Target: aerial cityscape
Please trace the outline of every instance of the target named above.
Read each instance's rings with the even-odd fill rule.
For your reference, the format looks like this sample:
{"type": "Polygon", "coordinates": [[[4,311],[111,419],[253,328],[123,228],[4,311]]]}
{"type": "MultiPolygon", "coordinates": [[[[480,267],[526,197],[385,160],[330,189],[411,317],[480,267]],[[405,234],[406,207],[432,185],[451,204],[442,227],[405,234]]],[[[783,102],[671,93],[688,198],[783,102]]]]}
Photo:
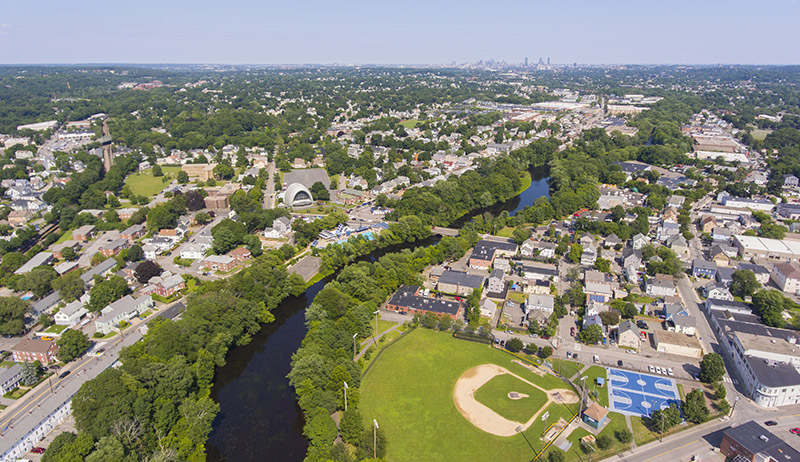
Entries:
{"type": "Polygon", "coordinates": [[[795,2],[775,1],[769,12],[744,1],[677,3],[668,12],[637,4],[577,2],[573,5],[462,5],[464,12],[439,2],[386,6],[363,3],[310,5],[145,1],[135,8],[85,2],[58,16],[54,2],[9,5],[0,33],[0,462],[361,461],[722,462],[787,462],[800,460],[800,61],[795,2]],[[710,14],[730,31],[710,27],[710,14]]]}

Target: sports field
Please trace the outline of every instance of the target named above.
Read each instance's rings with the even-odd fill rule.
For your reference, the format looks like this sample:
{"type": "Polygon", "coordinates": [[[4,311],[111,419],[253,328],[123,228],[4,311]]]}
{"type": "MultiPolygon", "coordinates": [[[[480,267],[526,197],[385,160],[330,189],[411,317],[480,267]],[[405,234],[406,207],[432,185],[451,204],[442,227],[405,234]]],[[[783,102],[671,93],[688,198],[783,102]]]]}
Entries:
{"type": "Polygon", "coordinates": [[[388,461],[446,461],[459,460],[482,461],[530,461],[535,455],[533,448],[541,448],[542,421],[532,418],[546,409],[550,412],[549,425],[561,418],[569,418],[578,406],[571,403],[567,384],[551,374],[539,375],[517,363],[515,357],[484,344],[455,339],[449,334],[420,328],[406,334],[383,352],[362,380],[360,409],[366,425],[376,419],[388,438],[388,461]],[[474,384],[475,402],[495,412],[500,420],[505,420],[501,415],[513,420],[533,420],[521,436],[512,431],[511,437],[488,433],[469,421],[455,405],[454,392],[459,379],[471,378],[472,371],[484,371],[494,368],[495,374],[486,374],[474,384]],[[518,400],[519,410],[507,398],[508,390],[528,394],[529,398],[518,400]],[[564,402],[554,402],[549,399],[559,389],[564,402]],[[549,392],[538,390],[526,382],[549,392]]]}
{"type": "MultiPolygon", "coordinates": [[[[135,173],[128,176],[124,183],[129,186],[131,190],[134,194],[149,197],[156,195],[169,185],[169,182],[163,182],[161,177],[154,177],[151,170],[135,173]]],[[[164,174],[176,175],[180,171],[180,167],[170,166],[166,166],[161,168],[164,174]]]]}

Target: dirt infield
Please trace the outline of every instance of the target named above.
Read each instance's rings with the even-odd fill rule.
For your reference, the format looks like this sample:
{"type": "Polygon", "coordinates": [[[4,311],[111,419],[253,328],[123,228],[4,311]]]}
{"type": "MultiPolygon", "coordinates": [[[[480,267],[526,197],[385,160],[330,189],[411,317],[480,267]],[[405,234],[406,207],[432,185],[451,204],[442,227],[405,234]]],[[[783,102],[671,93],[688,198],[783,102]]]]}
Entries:
{"type": "Polygon", "coordinates": [[[523,431],[529,427],[546,407],[552,402],[563,403],[578,403],[578,397],[574,392],[566,389],[546,390],[502,367],[492,364],[484,364],[472,368],[464,372],[456,383],[453,394],[456,407],[462,415],[474,425],[485,432],[499,436],[509,437],[517,434],[517,429],[520,425],[523,431]],[[481,387],[494,377],[503,374],[508,374],[546,393],[549,400],[525,423],[515,422],[501,416],[490,408],[477,401],[474,396],[475,391],[481,387]]]}

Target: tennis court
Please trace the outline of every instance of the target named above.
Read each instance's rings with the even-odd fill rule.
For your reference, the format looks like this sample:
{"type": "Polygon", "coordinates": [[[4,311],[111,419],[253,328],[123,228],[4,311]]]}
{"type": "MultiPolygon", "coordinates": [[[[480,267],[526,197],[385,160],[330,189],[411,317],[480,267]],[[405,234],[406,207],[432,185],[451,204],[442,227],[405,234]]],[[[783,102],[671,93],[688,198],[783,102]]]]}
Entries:
{"type": "Polygon", "coordinates": [[[611,411],[630,415],[648,417],[655,410],[666,408],[672,403],[680,404],[679,394],[674,379],[612,368],[607,368],[609,400],[611,411]]]}

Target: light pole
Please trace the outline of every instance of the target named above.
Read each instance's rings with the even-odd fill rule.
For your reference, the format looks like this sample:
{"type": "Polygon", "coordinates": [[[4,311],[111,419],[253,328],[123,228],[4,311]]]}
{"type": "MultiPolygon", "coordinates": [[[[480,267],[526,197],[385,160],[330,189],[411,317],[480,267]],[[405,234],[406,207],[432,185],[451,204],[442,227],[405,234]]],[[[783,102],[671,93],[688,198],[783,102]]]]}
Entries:
{"type": "Polygon", "coordinates": [[[547,428],[547,420],[549,416],[549,412],[545,412],[542,417],[541,419],[544,423],[543,430],[542,447],[542,451],[544,450],[544,446],[546,443],[546,433],[545,435],[547,428]]]}
{"type": "Polygon", "coordinates": [[[354,354],[354,360],[357,355],[356,344],[356,338],[358,335],[358,333],[355,333],[353,336],[354,354]]]}
{"type": "Polygon", "coordinates": [[[347,391],[349,387],[348,386],[346,382],[346,381],[343,382],[344,386],[343,388],[344,390],[344,407],[345,413],[347,410],[347,391]]]}
{"type": "Polygon", "coordinates": [[[376,315],[375,320],[375,330],[373,334],[373,340],[375,343],[375,336],[377,335],[378,331],[378,322],[380,310],[377,310],[372,313],[376,315]]]}
{"type": "Polygon", "coordinates": [[[377,440],[376,434],[377,434],[378,425],[376,419],[373,419],[374,426],[373,427],[373,458],[377,460],[377,448],[376,444],[377,440]]]}
{"type": "Polygon", "coordinates": [[[729,414],[729,418],[732,418],[733,413],[737,404],[739,400],[739,396],[736,396],[734,400],[734,403],[731,409],[729,414]]]}

